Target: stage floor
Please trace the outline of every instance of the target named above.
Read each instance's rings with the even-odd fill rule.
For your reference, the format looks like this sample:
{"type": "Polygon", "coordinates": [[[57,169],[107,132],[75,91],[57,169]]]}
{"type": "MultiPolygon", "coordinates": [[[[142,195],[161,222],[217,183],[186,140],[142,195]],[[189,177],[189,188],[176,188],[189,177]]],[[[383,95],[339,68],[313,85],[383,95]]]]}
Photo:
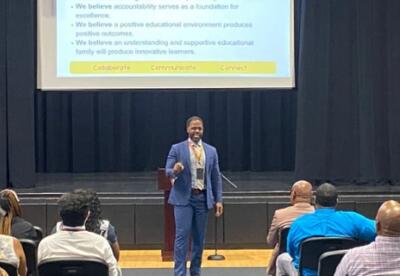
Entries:
{"type": "MultiPolygon", "coordinates": [[[[70,191],[76,188],[92,188],[101,193],[119,192],[124,193],[161,193],[158,188],[157,177],[156,172],[138,172],[134,173],[64,173],[38,174],[35,187],[16,189],[18,192],[27,193],[61,193],[70,191]]],[[[245,191],[287,191],[292,183],[293,177],[293,172],[264,172],[260,173],[254,172],[224,172],[223,174],[227,179],[235,184],[238,188],[232,187],[227,180],[223,179],[223,186],[224,192],[245,191]]]]}
{"type": "MultiPolygon", "coordinates": [[[[27,194],[38,193],[53,193],[58,194],[70,191],[77,188],[91,188],[95,190],[100,194],[120,194],[142,196],[161,196],[163,192],[158,189],[157,176],[157,172],[116,173],[57,173],[37,174],[36,187],[15,189],[19,193],[27,194]]],[[[294,180],[294,172],[251,172],[244,171],[240,172],[223,172],[223,190],[225,195],[249,195],[253,194],[268,195],[287,195],[290,188],[294,180]],[[238,188],[234,188],[229,182],[234,183],[238,188]]],[[[385,183],[366,183],[360,184],[344,183],[342,182],[337,184],[338,192],[344,194],[395,194],[400,193],[400,186],[392,185],[385,183]]]]}

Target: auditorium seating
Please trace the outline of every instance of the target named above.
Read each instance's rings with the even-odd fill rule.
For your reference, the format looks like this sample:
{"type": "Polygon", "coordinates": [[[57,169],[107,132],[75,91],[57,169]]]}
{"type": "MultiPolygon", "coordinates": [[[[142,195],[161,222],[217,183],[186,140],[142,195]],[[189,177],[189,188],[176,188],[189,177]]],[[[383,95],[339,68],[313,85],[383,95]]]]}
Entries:
{"type": "Polygon", "coordinates": [[[37,248],[38,242],[28,239],[20,239],[19,241],[21,242],[25,255],[26,259],[27,271],[27,275],[30,276],[36,276],[37,274],[37,265],[36,267],[37,261],[37,248]]]}
{"type": "Polygon", "coordinates": [[[108,276],[108,266],[103,260],[95,259],[90,259],[66,258],[58,259],[45,260],[38,264],[38,271],[40,276],[52,276],[56,275],[71,276],[92,275],[101,276],[108,276]]]}
{"type": "Polygon", "coordinates": [[[39,243],[42,240],[43,236],[43,232],[42,228],[38,226],[34,226],[34,231],[35,229],[37,239],[36,239],[39,243]]]}
{"type": "Polygon", "coordinates": [[[318,276],[333,276],[335,272],[336,268],[347,251],[348,253],[348,249],[344,249],[342,250],[337,250],[326,252],[321,255],[319,259],[318,268],[318,276]]]}
{"type": "Polygon", "coordinates": [[[287,227],[287,228],[282,229],[279,234],[279,254],[281,254],[287,251],[287,238],[290,228],[291,227],[287,227]]]}
{"type": "Polygon", "coordinates": [[[312,237],[306,239],[302,242],[300,247],[299,266],[299,275],[303,275],[303,269],[305,268],[312,269],[317,271],[319,259],[322,254],[329,251],[352,248],[360,245],[361,243],[355,239],[344,237],[312,237]]]}
{"type": "Polygon", "coordinates": [[[18,270],[17,266],[14,265],[4,260],[2,261],[0,261],[0,267],[7,272],[9,276],[17,276],[18,274],[18,270]]]}

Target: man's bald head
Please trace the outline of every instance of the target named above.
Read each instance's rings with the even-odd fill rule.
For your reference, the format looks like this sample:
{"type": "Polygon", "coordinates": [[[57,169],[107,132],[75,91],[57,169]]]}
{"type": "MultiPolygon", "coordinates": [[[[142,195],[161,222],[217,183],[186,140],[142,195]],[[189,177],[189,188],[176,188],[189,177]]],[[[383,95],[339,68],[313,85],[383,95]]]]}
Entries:
{"type": "Polygon", "coordinates": [[[309,203],[311,202],[312,194],[312,186],[309,182],[304,180],[301,180],[294,183],[291,189],[291,203],[293,204],[301,202],[305,202],[309,203]]]}
{"type": "Polygon", "coordinates": [[[394,200],[390,200],[383,203],[379,209],[376,216],[376,222],[378,235],[387,236],[393,236],[397,237],[400,236],[400,203],[394,200]]]}

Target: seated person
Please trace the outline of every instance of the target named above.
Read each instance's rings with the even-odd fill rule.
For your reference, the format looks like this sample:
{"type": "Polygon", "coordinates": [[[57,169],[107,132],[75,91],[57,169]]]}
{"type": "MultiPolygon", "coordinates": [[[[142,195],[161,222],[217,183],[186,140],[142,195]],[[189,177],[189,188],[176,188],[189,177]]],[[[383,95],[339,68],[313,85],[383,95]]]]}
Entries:
{"type": "MultiPolygon", "coordinates": [[[[27,272],[25,255],[21,244],[16,238],[0,233],[0,260],[2,260],[10,262],[18,267],[18,275],[25,276],[27,272]]],[[[4,220],[4,215],[6,215],[6,212],[0,208],[0,221],[4,220]]],[[[6,271],[0,273],[0,275],[4,274],[5,275],[9,275],[4,273],[6,271]]],[[[1,202],[6,199],[0,199],[1,202]]]]}
{"type": "Polygon", "coordinates": [[[85,222],[88,218],[89,214],[89,205],[86,197],[80,193],[73,192],[64,194],[60,199],[58,203],[60,208],[59,214],[62,219],[62,223],[61,230],[52,235],[46,237],[39,243],[38,252],[38,263],[56,258],[78,257],[83,259],[88,258],[95,258],[104,260],[108,264],[109,270],[109,275],[117,276],[122,275],[114,256],[110,245],[105,238],[97,234],[85,230],[85,222]]]}
{"type": "MultiPolygon", "coordinates": [[[[87,231],[96,233],[101,235],[108,240],[111,246],[114,255],[117,260],[119,260],[119,254],[120,250],[117,238],[117,235],[114,227],[108,220],[102,219],[101,215],[102,213],[101,208],[100,201],[95,191],[91,189],[77,189],[73,192],[79,193],[86,197],[89,205],[90,214],[85,224],[86,229],[87,231]]],[[[52,233],[60,231],[62,227],[62,223],[61,221],[56,224],[55,228],[53,228],[52,233]]]]}
{"type": "Polygon", "coordinates": [[[32,224],[22,218],[22,214],[21,207],[19,203],[19,199],[15,191],[9,189],[5,189],[0,192],[1,204],[0,206],[6,213],[3,220],[0,223],[0,228],[3,234],[14,236],[18,239],[26,239],[37,240],[36,232],[32,224]]]}
{"type": "Polygon", "coordinates": [[[276,210],[274,214],[272,222],[268,234],[267,239],[267,243],[275,247],[274,248],[267,269],[267,275],[275,275],[275,264],[279,251],[279,245],[278,240],[280,231],[285,228],[289,227],[295,218],[306,213],[314,212],[314,208],[311,204],[312,196],[312,185],[306,181],[302,180],[294,183],[291,189],[290,197],[290,201],[292,205],[288,207],[276,210]]]}
{"type": "Polygon", "coordinates": [[[349,275],[347,276],[392,275],[400,275],[400,203],[392,200],[390,200],[383,203],[379,209],[376,216],[376,220],[377,236],[375,241],[367,245],[354,248],[348,251],[341,261],[336,270],[335,276],[349,275]]]}
{"type": "MultiPolygon", "coordinates": [[[[315,236],[338,237],[348,237],[363,241],[373,241],[376,235],[375,222],[353,211],[336,211],[337,199],[337,193],[336,189],[332,184],[324,183],[316,190],[316,210],[314,213],[306,214],[298,218],[292,223],[287,239],[287,253],[280,254],[277,260],[277,275],[297,275],[299,267],[299,258],[301,242],[307,238],[315,236]]],[[[317,276],[317,271],[306,268],[303,268],[303,275],[308,276],[317,276]]]]}

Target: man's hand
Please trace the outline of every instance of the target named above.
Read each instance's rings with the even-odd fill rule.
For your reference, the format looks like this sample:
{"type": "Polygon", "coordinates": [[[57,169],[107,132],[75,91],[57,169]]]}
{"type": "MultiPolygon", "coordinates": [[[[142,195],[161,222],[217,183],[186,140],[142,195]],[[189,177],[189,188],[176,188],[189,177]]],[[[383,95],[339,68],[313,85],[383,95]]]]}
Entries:
{"type": "Polygon", "coordinates": [[[177,164],[176,162],[173,168],[173,172],[175,175],[180,173],[180,172],[184,170],[184,167],[182,163],[181,162],[177,162],[177,164]]]}
{"type": "Polygon", "coordinates": [[[215,216],[218,217],[222,215],[223,211],[223,204],[221,202],[217,202],[215,205],[215,216]]]}

